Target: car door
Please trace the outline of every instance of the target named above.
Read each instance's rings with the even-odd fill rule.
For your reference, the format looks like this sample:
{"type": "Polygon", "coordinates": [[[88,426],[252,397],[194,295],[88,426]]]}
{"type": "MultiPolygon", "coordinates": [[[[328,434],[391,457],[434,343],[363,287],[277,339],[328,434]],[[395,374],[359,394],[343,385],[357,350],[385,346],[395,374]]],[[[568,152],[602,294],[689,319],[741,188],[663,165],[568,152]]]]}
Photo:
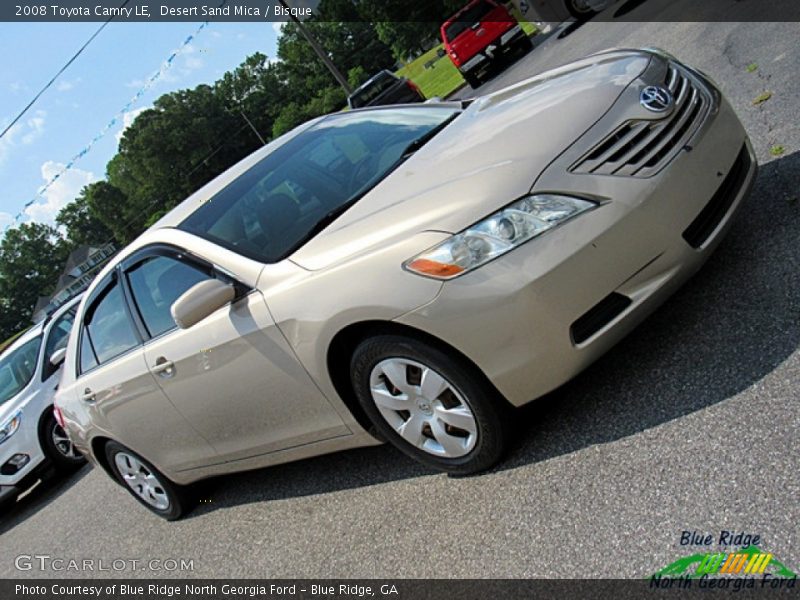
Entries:
{"type": "Polygon", "coordinates": [[[94,422],[119,442],[129,447],[166,471],[177,471],[214,463],[216,456],[213,449],[191,426],[169,401],[150,372],[145,361],[141,338],[135,326],[124,297],[123,289],[118,280],[120,275],[116,272],[100,284],[89,298],[78,329],[78,371],[75,388],[81,401],[85,404],[94,422]]]}
{"type": "Polygon", "coordinates": [[[124,263],[125,279],[145,337],[144,354],[146,362],[163,390],[176,407],[216,450],[223,461],[250,457],[349,434],[349,430],[304,369],[271,317],[262,294],[246,288],[208,263],[174,248],[161,246],[143,250],[124,263]],[[169,311],[175,300],[194,285],[209,278],[222,279],[239,288],[237,299],[188,329],[178,329],[169,311]]]}

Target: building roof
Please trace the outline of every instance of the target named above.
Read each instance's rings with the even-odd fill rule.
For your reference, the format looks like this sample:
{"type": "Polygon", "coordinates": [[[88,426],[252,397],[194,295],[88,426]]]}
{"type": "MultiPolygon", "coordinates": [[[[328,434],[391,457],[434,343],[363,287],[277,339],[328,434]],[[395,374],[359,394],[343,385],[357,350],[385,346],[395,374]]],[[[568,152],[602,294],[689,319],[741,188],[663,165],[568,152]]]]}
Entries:
{"type": "MultiPolygon", "coordinates": [[[[78,277],[81,274],[72,272],[80,265],[87,261],[91,255],[99,249],[87,245],[83,245],[72,251],[67,259],[63,272],[66,275],[71,275],[73,279],[78,277]]],[[[63,289],[59,286],[56,286],[56,291],[63,289]]]]}

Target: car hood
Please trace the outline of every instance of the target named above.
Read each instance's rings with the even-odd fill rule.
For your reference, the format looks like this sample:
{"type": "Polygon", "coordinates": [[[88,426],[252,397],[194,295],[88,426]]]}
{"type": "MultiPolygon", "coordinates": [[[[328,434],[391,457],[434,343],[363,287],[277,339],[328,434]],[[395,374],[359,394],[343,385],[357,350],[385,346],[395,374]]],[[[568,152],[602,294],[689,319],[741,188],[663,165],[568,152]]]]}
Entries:
{"type": "Polygon", "coordinates": [[[448,126],[328,227],[291,256],[291,260],[306,269],[317,270],[423,231],[458,232],[528,192],[541,172],[606,113],[626,87],[644,71],[653,56],[644,52],[618,51],[593,56],[532,78],[474,101],[448,126]]]}

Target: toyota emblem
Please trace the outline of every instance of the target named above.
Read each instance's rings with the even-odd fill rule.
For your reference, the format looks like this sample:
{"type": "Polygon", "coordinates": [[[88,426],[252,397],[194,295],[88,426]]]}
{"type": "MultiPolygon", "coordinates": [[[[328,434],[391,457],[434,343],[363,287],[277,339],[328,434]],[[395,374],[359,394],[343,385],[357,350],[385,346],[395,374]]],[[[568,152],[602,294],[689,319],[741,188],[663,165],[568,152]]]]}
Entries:
{"type": "Polygon", "coordinates": [[[669,90],[659,86],[648,86],[641,91],[640,98],[641,104],[650,111],[660,113],[665,112],[671,108],[673,104],[673,97],[669,90]]]}

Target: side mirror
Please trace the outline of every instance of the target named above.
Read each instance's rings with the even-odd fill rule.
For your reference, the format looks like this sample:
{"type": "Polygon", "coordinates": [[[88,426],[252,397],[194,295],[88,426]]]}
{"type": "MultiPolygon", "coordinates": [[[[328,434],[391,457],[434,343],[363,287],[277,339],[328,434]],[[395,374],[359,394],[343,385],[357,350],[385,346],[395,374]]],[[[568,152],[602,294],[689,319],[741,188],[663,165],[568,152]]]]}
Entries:
{"type": "Polygon", "coordinates": [[[236,294],[234,287],[216,279],[208,279],[193,286],[177,299],[171,306],[171,315],[180,329],[187,329],[209,316],[214,312],[233,301],[236,294]]]}
{"type": "Polygon", "coordinates": [[[62,348],[55,350],[49,359],[50,364],[54,367],[58,367],[64,362],[66,353],[66,348],[62,348]]]}

